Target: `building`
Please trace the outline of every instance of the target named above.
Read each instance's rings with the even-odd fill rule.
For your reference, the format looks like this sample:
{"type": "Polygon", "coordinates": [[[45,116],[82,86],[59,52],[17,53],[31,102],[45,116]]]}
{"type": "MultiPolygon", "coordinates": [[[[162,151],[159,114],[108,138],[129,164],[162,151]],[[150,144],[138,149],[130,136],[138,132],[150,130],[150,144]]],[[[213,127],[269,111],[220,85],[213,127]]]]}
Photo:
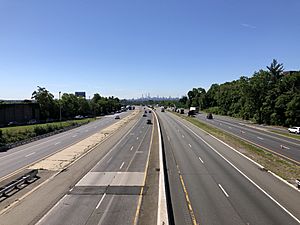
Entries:
{"type": "Polygon", "coordinates": [[[86,98],[86,93],[84,92],[75,92],[75,96],[77,97],[81,97],[86,98]]]}
{"type": "Polygon", "coordinates": [[[33,101],[26,100],[24,101],[8,101],[0,100],[0,126],[4,126],[9,124],[11,122],[18,124],[24,124],[34,120],[34,121],[38,121],[40,118],[40,109],[39,104],[33,101]]]}

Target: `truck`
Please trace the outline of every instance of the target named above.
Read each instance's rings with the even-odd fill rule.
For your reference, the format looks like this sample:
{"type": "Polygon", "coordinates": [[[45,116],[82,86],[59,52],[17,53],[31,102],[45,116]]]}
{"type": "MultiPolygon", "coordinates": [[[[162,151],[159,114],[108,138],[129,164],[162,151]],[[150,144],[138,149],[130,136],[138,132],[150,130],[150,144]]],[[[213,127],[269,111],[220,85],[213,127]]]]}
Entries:
{"type": "Polygon", "coordinates": [[[188,116],[194,116],[198,111],[197,107],[190,107],[188,114],[188,116]]]}

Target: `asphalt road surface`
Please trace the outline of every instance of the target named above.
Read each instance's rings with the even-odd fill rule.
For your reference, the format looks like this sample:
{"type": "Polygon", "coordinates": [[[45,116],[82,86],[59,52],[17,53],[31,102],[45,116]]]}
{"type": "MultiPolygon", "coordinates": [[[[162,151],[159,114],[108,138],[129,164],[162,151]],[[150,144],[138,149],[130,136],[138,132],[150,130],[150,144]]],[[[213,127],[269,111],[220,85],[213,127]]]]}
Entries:
{"type": "Polygon", "coordinates": [[[137,214],[136,214],[140,200],[140,194],[144,183],[146,166],[147,164],[152,133],[152,124],[146,124],[147,119],[152,119],[152,113],[147,113],[147,117],[141,117],[128,135],[123,137],[118,144],[113,147],[107,155],[98,162],[94,168],[90,171],[42,218],[37,224],[57,225],[58,224],[70,225],[95,224],[134,224],[137,214]]]}
{"type": "Polygon", "coordinates": [[[218,116],[214,116],[214,119],[207,119],[205,114],[196,114],[196,118],[204,122],[214,126],[229,133],[233,134],[238,137],[254,144],[265,149],[273,152],[289,160],[300,164],[300,140],[298,140],[273,133],[268,131],[262,126],[253,125],[241,122],[234,119],[218,116]]]}
{"type": "Polygon", "coordinates": [[[242,224],[249,225],[253,224],[258,225],[268,225],[299,224],[300,212],[299,204],[300,200],[299,192],[273,176],[269,173],[259,170],[258,166],[245,158],[217,140],[174,115],[167,113],[158,112],[159,117],[162,128],[163,141],[165,151],[172,206],[175,224],[207,224],[212,225],[216,224],[229,225],[242,224]]]}
{"type": "Polygon", "coordinates": [[[24,145],[11,149],[6,152],[0,152],[0,179],[9,174],[32,163],[61,150],[78,142],[96,133],[114,123],[118,121],[114,118],[117,115],[121,118],[126,116],[131,112],[129,111],[118,114],[107,116],[95,121],[71,130],[58,134],[24,145]]]}

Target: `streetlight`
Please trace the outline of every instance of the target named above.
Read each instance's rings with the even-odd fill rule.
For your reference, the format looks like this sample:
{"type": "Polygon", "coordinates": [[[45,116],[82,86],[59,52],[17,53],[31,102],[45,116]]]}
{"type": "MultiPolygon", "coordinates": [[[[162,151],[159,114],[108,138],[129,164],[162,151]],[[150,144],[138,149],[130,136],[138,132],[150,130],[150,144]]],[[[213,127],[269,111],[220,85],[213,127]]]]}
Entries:
{"type": "Polygon", "coordinates": [[[60,98],[61,94],[61,91],[59,91],[59,115],[60,113],[59,118],[60,122],[62,118],[60,117],[62,116],[61,113],[61,102],[60,98]]]}

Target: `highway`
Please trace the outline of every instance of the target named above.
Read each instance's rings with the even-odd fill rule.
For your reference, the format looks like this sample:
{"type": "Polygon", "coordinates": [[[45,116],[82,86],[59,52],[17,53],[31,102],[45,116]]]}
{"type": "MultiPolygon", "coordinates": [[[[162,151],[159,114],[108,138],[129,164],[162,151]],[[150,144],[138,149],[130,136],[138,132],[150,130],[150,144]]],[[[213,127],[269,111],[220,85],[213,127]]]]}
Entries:
{"type": "Polygon", "coordinates": [[[141,117],[128,134],[124,136],[80,181],[46,214],[36,224],[45,224],[49,225],[54,224],[74,225],[89,224],[133,224],[136,222],[138,207],[145,180],[145,176],[152,138],[153,124],[146,124],[147,119],[152,119],[152,114],[147,112],[147,117],[141,117]]]}
{"type": "Polygon", "coordinates": [[[6,176],[18,170],[54,153],[59,151],[80,141],[107,127],[112,124],[118,121],[114,117],[119,114],[121,118],[126,116],[131,112],[129,111],[118,114],[102,117],[102,118],[90,123],[68,131],[58,134],[33,142],[11,149],[5,152],[0,152],[0,180],[6,176]]]}
{"type": "Polygon", "coordinates": [[[300,140],[295,139],[286,137],[272,132],[267,131],[265,127],[254,125],[248,124],[237,120],[225,117],[219,116],[214,116],[214,119],[207,119],[205,114],[201,113],[196,115],[196,118],[204,122],[214,126],[220,129],[230,133],[255,145],[277,154],[285,158],[298,164],[300,164],[300,140]]]}
{"type": "Polygon", "coordinates": [[[207,224],[211,225],[216,224],[229,225],[242,224],[249,225],[253,224],[258,225],[266,225],[299,224],[300,212],[299,204],[300,200],[299,192],[273,176],[269,173],[259,170],[258,166],[234,151],[214,138],[176,116],[166,112],[158,112],[161,125],[166,162],[172,209],[175,224],[207,224]]]}

